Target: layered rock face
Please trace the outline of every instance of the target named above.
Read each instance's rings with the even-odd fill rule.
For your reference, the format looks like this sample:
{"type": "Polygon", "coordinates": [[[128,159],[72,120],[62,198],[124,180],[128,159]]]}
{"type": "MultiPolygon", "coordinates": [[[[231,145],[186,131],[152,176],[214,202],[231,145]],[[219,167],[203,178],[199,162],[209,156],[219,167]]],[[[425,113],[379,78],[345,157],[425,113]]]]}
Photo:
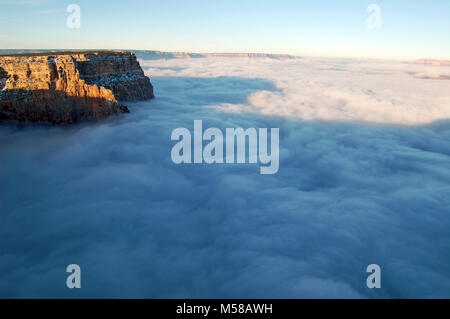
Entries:
{"type": "Polygon", "coordinates": [[[0,56],[0,119],[35,122],[40,121],[55,123],[72,123],[85,119],[101,119],[113,114],[128,112],[127,107],[122,105],[119,101],[135,101],[153,98],[153,88],[148,77],[145,76],[134,54],[129,52],[95,52],[73,53],[38,54],[25,56],[0,56]]]}

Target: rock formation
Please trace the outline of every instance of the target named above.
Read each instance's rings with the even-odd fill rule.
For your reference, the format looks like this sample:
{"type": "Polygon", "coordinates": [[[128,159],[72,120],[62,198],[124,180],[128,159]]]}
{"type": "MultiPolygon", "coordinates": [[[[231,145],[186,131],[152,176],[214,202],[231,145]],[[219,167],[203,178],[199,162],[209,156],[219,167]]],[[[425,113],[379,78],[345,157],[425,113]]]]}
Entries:
{"type": "MultiPolygon", "coordinates": [[[[149,50],[133,50],[138,59],[148,60],[171,59],[201,58],[209,58],[213,57],[218,58],[260,58],[267,59],[284,60],[288,60],[301,59],[301,57],[292,55],[284,54],[276,54],[254,53],[201,53],[179,52],[168,52],[149,50]]],[[[11,54],[27,54],[48,52],[48,50],[14,50],[0,49],[0,55],[11,54]]]]}
{"type": "Polygon", "coordinates": [[[55,123],[72,123],[85,119],[101,119],[113,114],[128,112],[128,108],[119,102],[124,101],[135,101],[153,98],[153,88],[148,77],[144,75],[134,53],[126,52],[103,52],[63,52],[47,54],[35,54],[0,56],[0,119],[35,122],[40,121],[55,123]]]}
{"type": "Polygon", "coordinates": [[[412,62],[415,64],[422,64],[436,66],[450,66],[450,60],[444,60],[426,59],[422,59],[412,62]]]}
{"type": "Polygon", "coordinates": [[[283,54],[275,54],[253,53],[199,53],[177,52],[164,52],[158,51],[138,50],[133,51],[139,59],[148,60],[171,59],[201,58],[262,58],[266,59],[287,60],[300,59],[300,57],[291,55],[283,54]]]}

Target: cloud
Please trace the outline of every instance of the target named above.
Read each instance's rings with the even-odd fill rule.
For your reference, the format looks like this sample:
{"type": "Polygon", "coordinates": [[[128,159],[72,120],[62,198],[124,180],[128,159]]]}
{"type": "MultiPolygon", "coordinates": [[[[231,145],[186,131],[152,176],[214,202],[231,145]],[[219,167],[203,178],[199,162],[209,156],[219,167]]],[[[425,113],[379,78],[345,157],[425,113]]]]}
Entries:
{"type": "Polygon", "coordinates": [[[0,128],[0,195],[0,270],[0,297],[98,297],[281,298],[318,297],[331,298],[450,297],[449,219],[450,139],[450,122],[444,119],[427,125],[397,125],[401,123],[428,122],[411,115],[422,99],[437,118],[443,118],[438,101],[447,94],[441,81],[420,80],[405,74],[402,65],[377,65],[372,62],[349,63],[326,60],[302,64],[271,60],[193,59],[144,63],[155,87],[157,100],[129,104],[132,113],[97,123],[87,123],[71,127],[19,126],[3,124],[0,128]],[[202,119],[204,127],[280,127],[280,169],[277,175],[263,176],[259,174],[259,164],[209,165],[174,165],[170,158],[170,133],[177,127],[192,128],[195,119],[202,119]],[[74,291],[65,288],[66,266],[74,262],[82,267],[82,289],[74,291]],[[369,290],[365,285],[367,264],[378,263],[382,269],[382,290],[369,290]],[[366,104],[381,108],[391,105],[408,111],[402,116],[374,108],[372,114],[366,104]],[[340,121],[352,118],[360,121],[340,121]]]}
{"type": "Polygon", "coordinates": [[[226,59],[196,59],[190,62],[187,69],[185,60],[170,60],[146,61],[142,64],[148,68],[148,73],[157,76],[221,76],[258,77],[272,80],[279,91],[259,91],[250,96],[246,102],[240,105],[230,104],[221,105],[221,108],[231,111],[254,111],[265,115],[282,116],[307,120],[352,120],[376,123],[407,124],[426,124],[444,118],[450,118],[450,82],[444,81],[436,82],[427,78],[444,78],[450,76],[450,68],[445,66],[439,67],[384,61],[370,61],[358,60],[305,58],[300,60],[289,60],[285,61],[236,59],[231,61],[226,59]]]}

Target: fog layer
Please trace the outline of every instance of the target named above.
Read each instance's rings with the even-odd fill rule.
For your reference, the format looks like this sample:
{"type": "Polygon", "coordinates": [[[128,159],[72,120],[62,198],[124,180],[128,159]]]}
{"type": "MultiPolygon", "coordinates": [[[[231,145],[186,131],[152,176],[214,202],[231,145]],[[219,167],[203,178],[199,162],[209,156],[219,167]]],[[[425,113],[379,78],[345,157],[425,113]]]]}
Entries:
{"type": "Polygon", "coordinates": [[[66,127],[0,125],[0,297],[171,297],[207,298],[400,297],[450,297],[450,150],[449,81],[421,79],[421,75],[449,70],[402,64],[361,61],[312,60],[206,59],[142,61],[147,74],[151,75],[157,98],[151,101],[129,104],[131,113],[99,122],[66,127]],[[202,120],[204,127],[280,128],[280,169],[276,175],[259,175],[259,164],[201,165],[177,165],[171,162],[171,131],[178,127],[193,128],[193,120],[202,120]],[[66,286],[66,267],[70,264],[79,264],[82,270],[82,289],[69,290],[66,286]],[[366,287],[366,266],[375,263],[382,268],[382,289],[371,290],[366,287]]]}

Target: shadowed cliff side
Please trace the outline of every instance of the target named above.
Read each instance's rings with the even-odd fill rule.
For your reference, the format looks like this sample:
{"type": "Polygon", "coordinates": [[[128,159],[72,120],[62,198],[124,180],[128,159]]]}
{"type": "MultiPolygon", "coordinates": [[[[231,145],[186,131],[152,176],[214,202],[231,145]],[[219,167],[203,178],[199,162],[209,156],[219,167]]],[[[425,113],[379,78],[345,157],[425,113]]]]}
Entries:
{"type": "Polygon", "coordinates": [[[128,113],[129,111],[127,107],[116,102],[110,101],[101,97],[96,98],[87,96],[82,97],[69,95],[65,92],[52,90],[8,90],[0,93],[0,120],[14,120],[20,122],[48,122],[54,124],[72,124],[83,120],[92,119],[98,120],[103,119],[113,114],[128,113]]]}
{"type": "Polygon", "coordinates": [[[154,98],[153,91],[149,78],[145,76],[134,54],[129,52],[98,52],[80,53],[74,52],[61,54],[20,56],[6,56],[0,57],[0,119],[7,120],[38,122],[42,121],[54,123],[73,123],[85,119],[102,119],[110,115],[128,112],[127,108],[118,101],[138,101],[154,98]]]}

